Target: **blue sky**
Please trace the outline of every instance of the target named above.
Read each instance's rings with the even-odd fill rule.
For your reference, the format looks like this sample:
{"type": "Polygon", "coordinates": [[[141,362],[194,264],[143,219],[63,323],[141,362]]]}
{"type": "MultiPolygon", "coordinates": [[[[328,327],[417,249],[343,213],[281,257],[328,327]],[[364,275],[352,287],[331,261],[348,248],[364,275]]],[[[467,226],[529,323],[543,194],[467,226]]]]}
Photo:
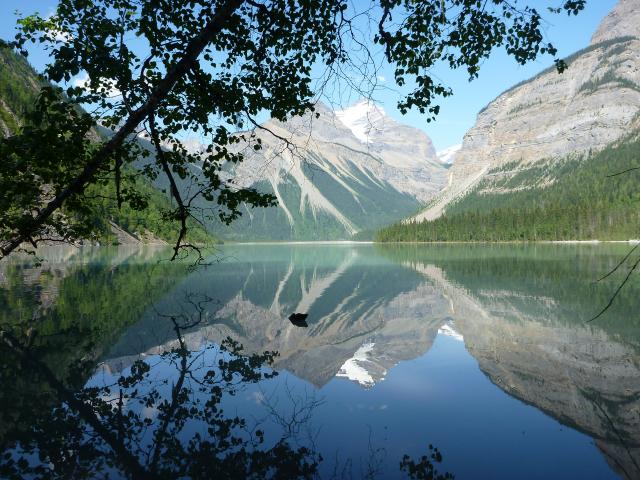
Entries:
{"type": "MultiPolygon", "coordinates": [[[[460,143],[465,132],[473,125],[478,111],[502,92],[514,84],[533,75],[551,64],[551,58],[546,57],[525,66],[520,66],[502,52],[497,52],[484,63],[480,72],[480,77],[470,83],[464,71],[451,71],[445,67],[434,70],[434,74],[454,91],[454,95],[439,102],[442,108],[437,120],[431,123],[427,123],[424,116],[416,112],[411,112],[403,116],[394,107],[400,92],[394,89],[391,81],[393,69],[389,67],[383,68],[380,72],[382,88],[375,93],[375,100],[383,106],[388,114],[402,122],[423,129],[432,139],[437,149],[443,149],[456,143],[460,143]]],[[[591,36],[600,22],[615,4],[617,0],[588,0],[586,10],[577,17],[568,17],[564,15],[555,15],[547,17],[548,23],[546,29],[547,38],[557,47],[560,56],[566,56],[588,45],[591,36]]],[[[13,38],[15,21],[14,11],[18,10],[25,14],[37,11],[45,15],[53,11],[57,0],[2,0],[0,8],[0,38],[13,38]]],[[[38,70],[46,62],[46,58],[35,50],[30,57],[31,62],[38,70]]],[[[545,0],[529,0],[528,4],[544,6],[550,3],[545,0]]],[[[342,96],[342,103],[359,100],[354,96],[342,96]]]]}

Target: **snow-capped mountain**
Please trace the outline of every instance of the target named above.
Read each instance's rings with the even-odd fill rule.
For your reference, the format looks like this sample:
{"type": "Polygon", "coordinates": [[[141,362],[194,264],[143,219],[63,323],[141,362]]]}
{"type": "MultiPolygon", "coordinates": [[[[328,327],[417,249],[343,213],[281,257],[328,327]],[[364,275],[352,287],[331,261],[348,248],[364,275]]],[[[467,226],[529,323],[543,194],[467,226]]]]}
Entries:
{"type": "Polygon", "coordinates": [[[455,325],[453,321],[448,321],[443,324],[438,330],[438,335],[442,335],[445,336],[450,337],[458,341],[464,341],[464,337],[455,329],[455,325]]]}
{"type": "MultiPolygon", "coordinates": [[[[371,371],[371,366],[376,367],[377,365],[369,357],[376,343],[365,343],[356,351],[352,357],[345,361],[338,372],[335,376],[346,378],[368,388],[376,384],[376,379],[371,371]]],[[[380,371],[380,377],[384,377],[386,370],[380,371]]]]}
{"type": "Polygon", "coordinates": [[[242,218],[230,227],[216,226],[216,232],[224,238],[277,240],[298,239],[312,240],[347,239],[359,232],[370,231],[399,220],[415,212],[445,185],[446,169],[438,159],[429,137],[421,130],[401,124],[387,116],[382,108],[371,103],[362,101],[337,113],[319,103],[314,114],[294,118],[285,123],[272,120],[266,121],[258,131],[264,147],[256,153],[245,145],[238,147],[250,152],[242,163],[230,165],[227,170],[237,183],[275,194],[279,204],[278,208],[246,209],[242,218]]]}
{"type": "Polygon", "coordinates": [[[385,111],[380,107],[364,100],[361,100],[355,104],[342,110],[334,112],[337,117],[354,135],[360,142],[367,144],[373,142],[386,117],[385,111]]]}
{"type": "Polygon", "coordinates": [[[456,155],[463,145],[459,144],[456,144],[445,149],[441,150],[436,153],[437,157],[442,163],[446,165],[450,165],[454,162],[456,155]]]}
{"type": "Polygon", "coordinates": [[[336,111],[335,115],[368,150],[381,156],[387,164],[405,171],[425,169],[425,163],[434,161],[438,158],[432,142],[426,133],[416,128],[399,123],[387,115],[382,107],[366,100],[361,100],[355,104],[340,111],[336,111]]]}

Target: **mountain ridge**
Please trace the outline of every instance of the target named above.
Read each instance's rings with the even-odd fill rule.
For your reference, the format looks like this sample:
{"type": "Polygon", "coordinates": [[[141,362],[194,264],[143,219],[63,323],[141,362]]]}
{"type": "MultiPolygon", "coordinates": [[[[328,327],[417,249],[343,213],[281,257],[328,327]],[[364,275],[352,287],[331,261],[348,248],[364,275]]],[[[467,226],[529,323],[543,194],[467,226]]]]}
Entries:
{"type": "Polygon", "coordinates": [[[637,53],[640,49],[640,22],[636,22],[640,5],[639,0],[621,0],[603,21],[592,38],[592,44],[568,58],[568,70],[559,75],[551,68],[505,91],[479,113],[475,124],[464,137],[463,145],[450,171],[447,185],[427,209],[412,218],[416,221],[433,220],[443,215],[451,204],[469,194],[490,171],[511,163],[515,166],[524,166],[542,160],[562,160],[568,156],[599,150],[619,140],[629,133],[629,127],[636,124],[640,109],[640,58],[637,53]]]}
{"type": "Polygon", "coordinates": [[[267,209],[245,209],[243,217],[223,231],[226,238],[241,240],[326,240],[349,239],[358,232],[374,230],[418,211],[444,184],[446,168],[438,159],[430,139],[423,131],[399,123],[387,116],[382,108],[369,102],[362,101],[344,110],[336,112],[321,103],[317,104],[314,112],[282,122],[271,120],[265,122],[255,131],[263,146],[259,151],[252,150],[250,143],[242,143],[237,148],[246,154],[243,162],[228,166],[227,177],[240,185],[273,194],[278,200],[278,207],[267,209]]]}

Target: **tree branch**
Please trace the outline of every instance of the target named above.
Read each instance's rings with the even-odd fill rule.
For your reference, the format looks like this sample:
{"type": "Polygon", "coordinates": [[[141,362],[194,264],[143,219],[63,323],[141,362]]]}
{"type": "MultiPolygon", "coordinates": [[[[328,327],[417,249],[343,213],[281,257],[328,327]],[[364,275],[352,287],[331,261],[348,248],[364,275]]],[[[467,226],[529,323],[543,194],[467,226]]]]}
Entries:
{"type": "Polygon", "coordinates": [[[160,142],[159,136],[155,124],[155,117],[152,111],[149,116],[149,128],[153,144],[156,150],[156,154],[157,158],[160,162],[164,172],[169,181],[171,193],[178,205],[179,219],[181,223],[181,228],[174,248],[174,253],[171,260],[175,259],[179,252],[183,240],[187,232],[188,228],[186,223],[189,216],[189,211],[183,201],[174,177],[170,169],[160,142]]]}
{"type": "Polygon", "coordinates": [[[207,45],[216,35],[220,33],[235,10],[242,4],[244,0],[226,0],[198,35],[189,42],[182,57],[158,84],[144,104],[130,115],[124,124],[112,138],[104,144],[82,171],[69,185],[55,196],[26,227],[22,229],[4,245],[0,246],[0,258],[5,257],[30,238],[34,236],[52,214],[61,207],[67,199],[74,195],[81,193],[94,176],[108,161],[111,157],[122,145],[128,136],[132,134],[137,126],[147,118],[153,112],[174,86],[191,68],[207,45]]]}

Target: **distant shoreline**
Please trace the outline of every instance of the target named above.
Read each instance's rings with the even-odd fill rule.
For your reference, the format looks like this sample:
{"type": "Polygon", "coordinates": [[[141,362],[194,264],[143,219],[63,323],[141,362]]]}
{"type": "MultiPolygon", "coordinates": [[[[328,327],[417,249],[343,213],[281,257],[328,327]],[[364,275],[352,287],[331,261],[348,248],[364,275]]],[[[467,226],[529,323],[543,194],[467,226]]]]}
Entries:
{"type": "Polygon", "coordinates": [[[632,239],[628,240],[526,240],[518,241],[514,240],[508,241],[437,241],[406,241],[384,242],[372,242],[381,245],[388,244],[422,244],[426,245],[431,244],[593,244],[614,243],[635,244],[640,243],[640,239],[632,239]]]}
{"type": "Polygon", "coordinates": [[[365,244],[374,244],[377,242],[369,241],[336,240],[329,240],[325,241],[261,241],[239,242],[225,242],[224,245],[324,245],[342,245],[365,244]]]}
{"type": "Polygon", "coordinates": [[[345,240],[323,241],[272,241],[232,242],[227,242],[223,245],[324,245],[363,245],[408,244],[419,244],[423,245],[440,244],[592,244],[611,243],[634,244],[640,243],[640,239],[631,239],[627,240],[544,240],[518,241],[514,240],[510,241],[412,241],[380,242],[370,241],[357,241],[345,240]]]}

